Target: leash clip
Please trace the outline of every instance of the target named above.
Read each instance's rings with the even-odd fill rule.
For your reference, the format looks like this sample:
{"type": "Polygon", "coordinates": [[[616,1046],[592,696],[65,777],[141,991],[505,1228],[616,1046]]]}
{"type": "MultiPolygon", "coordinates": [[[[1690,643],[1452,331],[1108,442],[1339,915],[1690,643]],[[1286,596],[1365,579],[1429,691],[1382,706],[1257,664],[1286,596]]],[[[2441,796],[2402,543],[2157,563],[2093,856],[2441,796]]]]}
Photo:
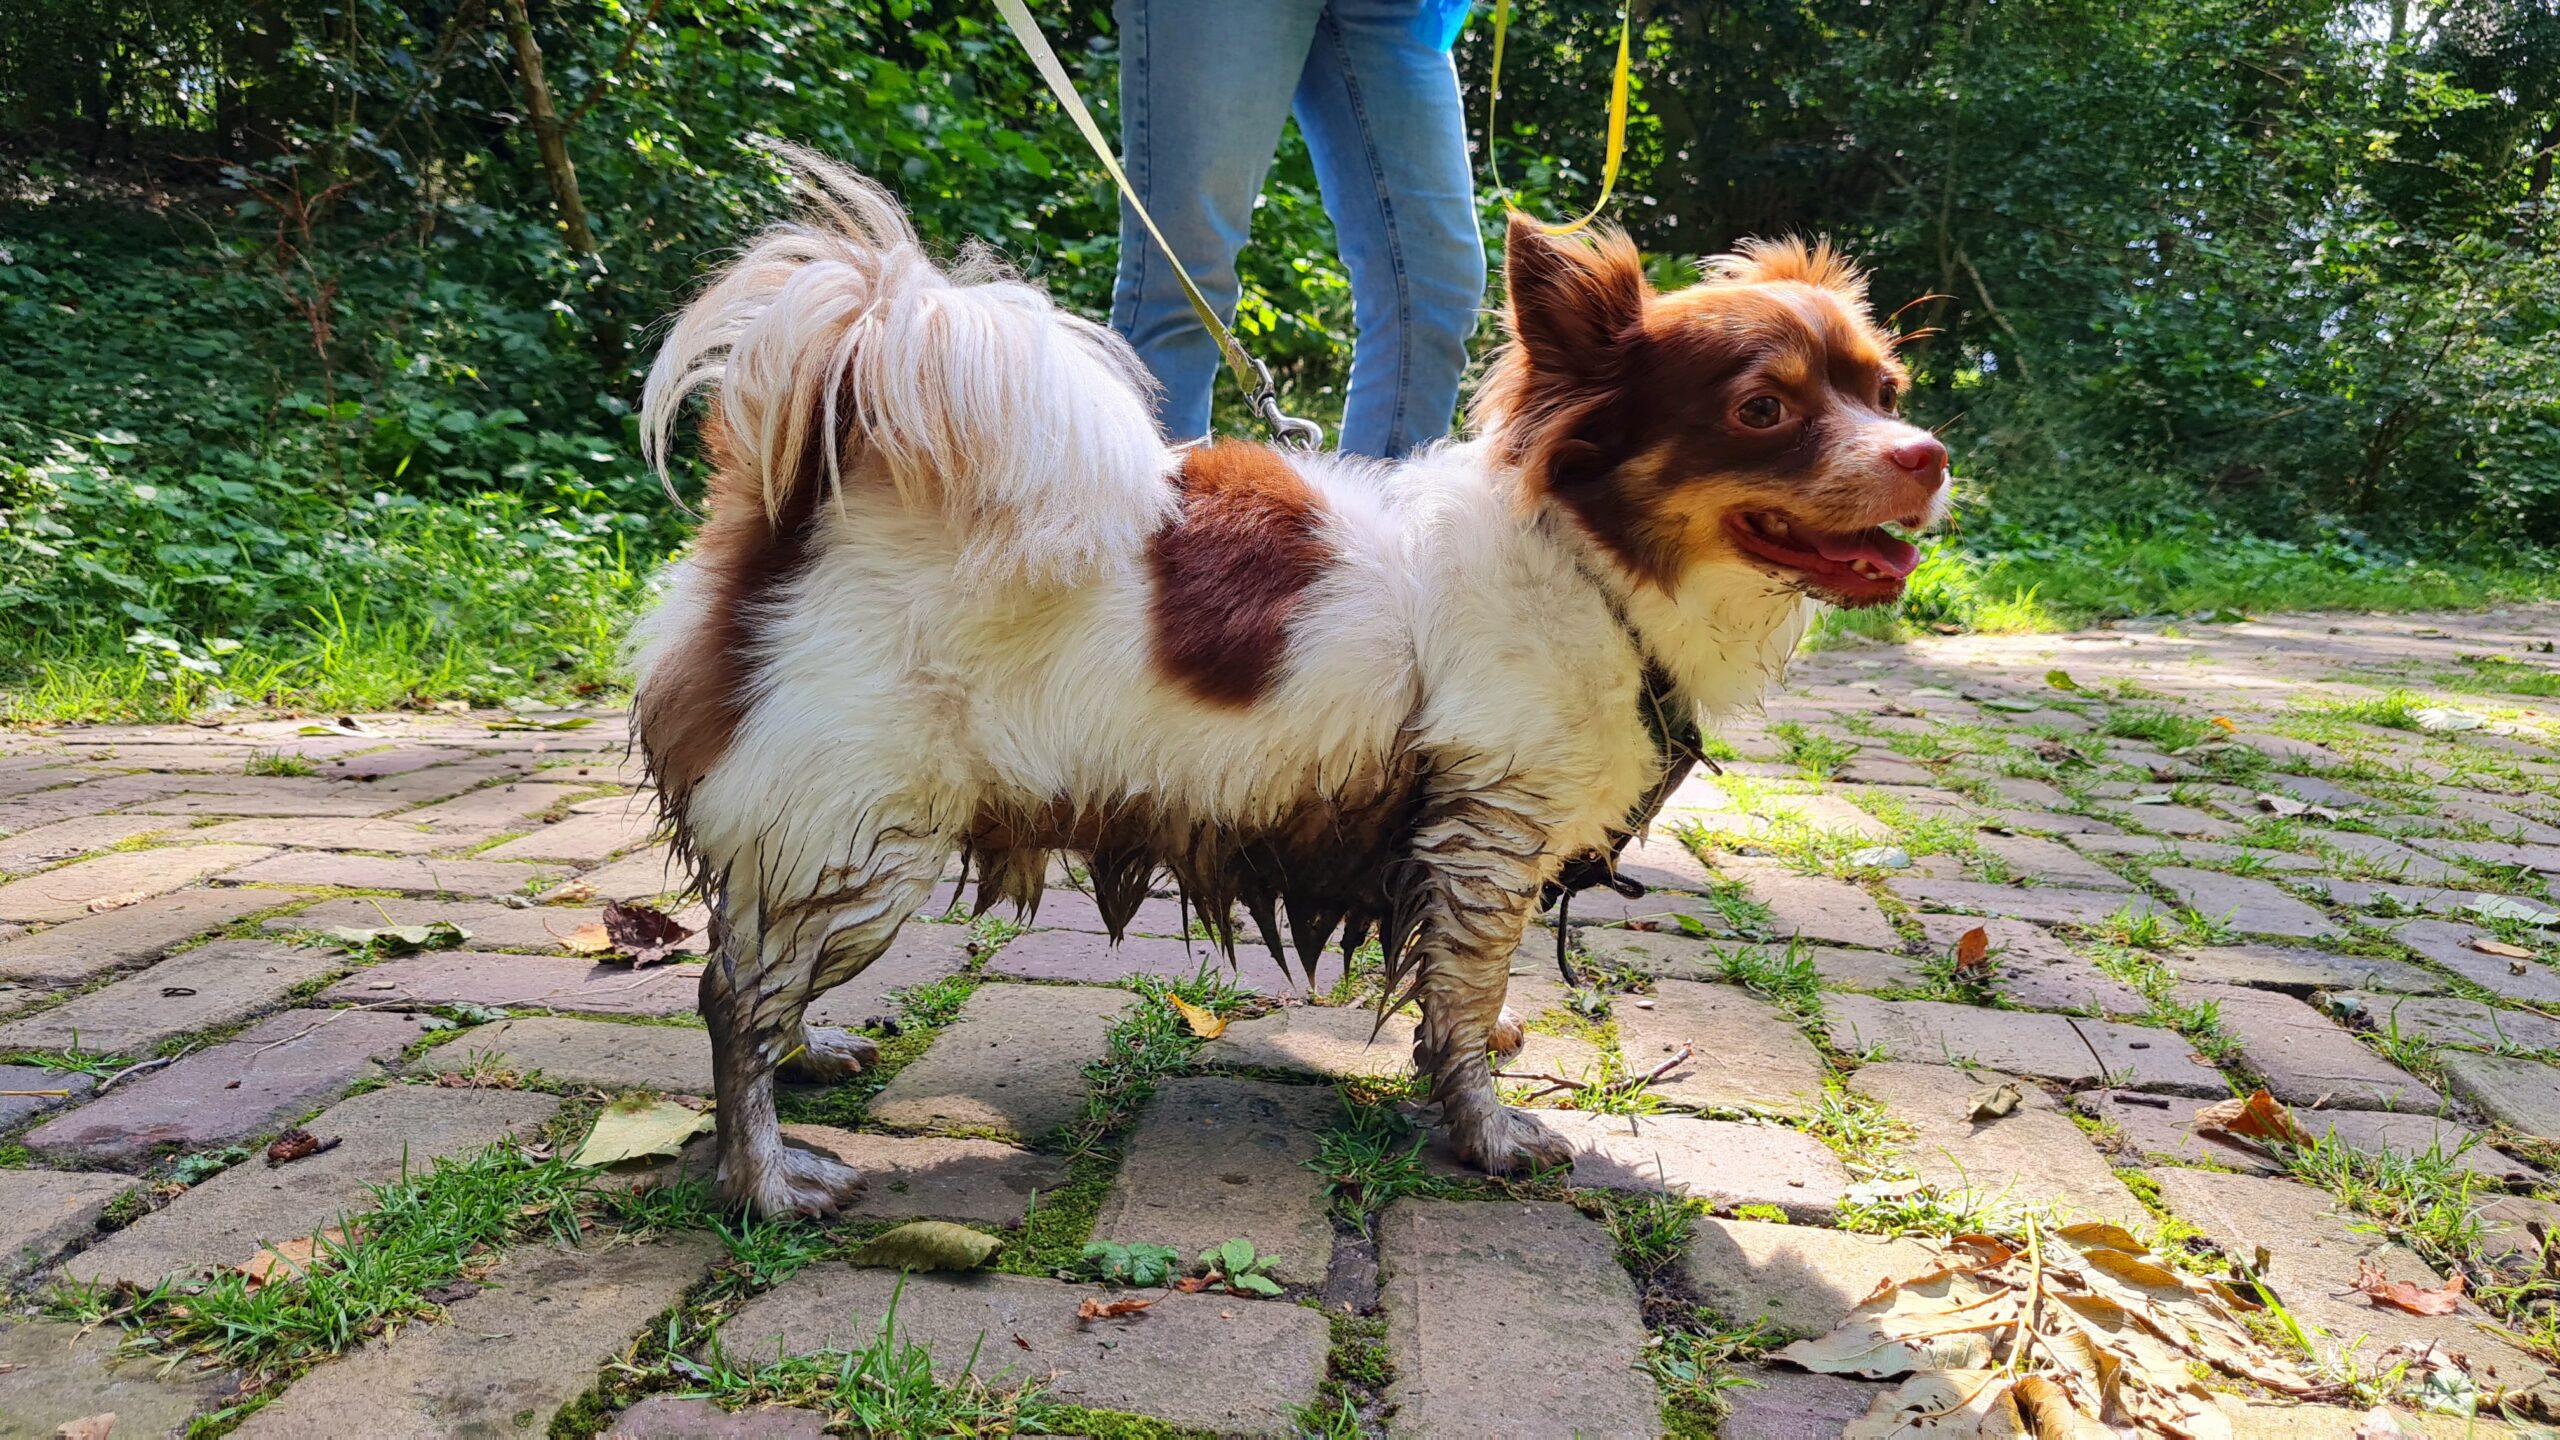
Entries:
{"type": "Polygon", "coordinates": [[[1277,386],[1267,367],[1259,358],[1247,355],[1247,359],[1256,378],[1256,388],[1250,399],[1251,407],[1264,424],[1281,443],[1302,452],[1313,453],[1323,449],[1325,433],[1319,422],[1289,415],[1281,408],[1277,386]]]}

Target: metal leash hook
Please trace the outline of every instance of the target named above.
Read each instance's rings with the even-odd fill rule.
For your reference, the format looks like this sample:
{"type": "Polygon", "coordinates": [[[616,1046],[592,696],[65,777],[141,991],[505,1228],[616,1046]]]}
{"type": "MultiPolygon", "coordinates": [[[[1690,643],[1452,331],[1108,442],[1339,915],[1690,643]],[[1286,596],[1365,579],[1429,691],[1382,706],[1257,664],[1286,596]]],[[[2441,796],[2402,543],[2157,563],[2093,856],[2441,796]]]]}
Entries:
{"type": "Polygon", "coordinates": [[[1281,409],[1276,384],[1267,367],[1259,358],[1247,356],[1256,378],[1256,388],[1250,399],[1251,407],[1277,440],[1291,448],[1307,453],[1322,451],[1326,432],[1318,422],[1290,415],[1281,409]]]}

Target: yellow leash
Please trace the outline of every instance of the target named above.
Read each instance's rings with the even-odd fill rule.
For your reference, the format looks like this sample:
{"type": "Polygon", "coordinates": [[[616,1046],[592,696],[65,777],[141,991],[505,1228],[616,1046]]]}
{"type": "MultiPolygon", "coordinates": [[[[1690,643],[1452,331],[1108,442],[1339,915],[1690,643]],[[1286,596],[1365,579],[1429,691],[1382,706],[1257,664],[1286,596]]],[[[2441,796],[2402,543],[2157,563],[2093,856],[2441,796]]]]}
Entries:
{"type": "Polygon", "coordinates": [[[1227,324],[1220,320],[1154,221],[1023,0],[993,0],[997,8],[1066,113],[1085,138],[1173,270],[1197,318],[1217,344],[1226,365],[1256,413],[1280,440],[1310,451],[1323,444],[1323,428],[1315,422],[1286,414],[1280,407],[1276,386],[1267,368],[1245,351],[1227,324]]]}
{"type": "MultiPolygon", "coordinates": [[[[1631,63],[1631,0],[1622,0],[1620,33],[1609,107],[1607,142],[1601,190],[1591,209],[1565,224],[1539,224],[1550,235],[1566,235],[1584,229],[1597,218],[1608,203],[1621,170],[1629,110],[1631,63]]],[[[1508,197],[1508,188],[1501,180],[1498,165],[1498,132],[1496,126],[1503,58],[1514,0],[1497,0],[1493,18],[1493,41],[1485,133],[1488,170],[1498,194],[1508,197]]]]}

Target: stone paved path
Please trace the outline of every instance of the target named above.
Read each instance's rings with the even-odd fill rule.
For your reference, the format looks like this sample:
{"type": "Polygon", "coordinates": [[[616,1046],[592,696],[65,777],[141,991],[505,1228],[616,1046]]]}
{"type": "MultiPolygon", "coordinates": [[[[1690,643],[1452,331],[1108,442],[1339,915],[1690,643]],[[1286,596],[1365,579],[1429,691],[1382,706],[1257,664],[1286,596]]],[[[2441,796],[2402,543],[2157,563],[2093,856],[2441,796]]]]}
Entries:
{"type": "MultiPolygon", "coordinates": [[[[582,953],[606,899],[659,897],[671,883],[617,714],[550,730],[489,713],[0,732],[0,1092],[0,1364],[0,1438],[115,1410],[118,1436],[159,1435],[250,1401],[246,1433],[818,1434],[810,1390],[726,1388],[739,1413],[693,1397],[714,1354],[736,1375],[787,1356],[864,1349],[887,1310],[943,1377],[1042,1383],[1048,1401],[1220,1433],[1641,1434],[1834,1435],[1885,1386],[1794,1371],[1758,1352],[1827,1329],[1881,1279],[1927,1268],[1938,1237],[2037,1215],[2112,1219],[2210,1258],[2260,1248],[2321,1358],[2352,1367],[2392,1342],[2433,1340],[2518,1389],[2547,1382],[2559,1293],[2535,1235],[2560,1217],[2560,608],[2455,617],[2338,616],[1840,649],[1809,658],[1627,859],[1646,896],[1586,895],[1570,912],[1581,990],[1560,984],[1543,927],[1513,964],[1530,1042],[1503,1082],[1575,1145],[1571,1174],[1500,1187],[1468,1176],[1410,1125],[1409,1016],[1376,1023],[1372,975],[1296,980],[1246,953],[1223,1036],[1196,1042],[1148,995],[1210,959],[1170,900],[1149,903],[1126,946],[1105,946],[1091,902],[1058,887],[1029,926],[923,920],[815,1017],[883,1040],[881,1073],[786,1094],[790,1140],[860,1164],[872,1185],[843,1221],[719,1243],[697,1186],[561,1229],[541,1206],[447,1262],[417,1319],[328,1359],[234,1372],[213,1356],[167,1365],[81,1325],[83,1284],[200,1286],[258,1251],[375,1210],[384,1187],[501,1146],[566,1147],[607,1096],[705,1091],[710,1051],[690,1008],[698,954],[635,973],[582,953]],[[1080,1321],[1086,1239],[1196,1251],[1241,1236],[1267,1255],[1282,1297],[1174,1293],[1133,1317],[1080,1321]],[[843,1262],[884,1224],[953,1218],[1000,1232],[1014,1273],[909,1280],[843,1262]],[[2264,1085],[2328,1148],[2305,1158],[2197,1130],[2199,1105],[2264,1085]],[[2359,1261],[2429,1284],[2463,1267],[2473,1295],[2454,1317],[2375,1311],[2350,1288],[2359,1261]],[[468,932],[460,945],[395,956],[323,942],[326,932],[442,921],[468,932]],[[338,1144],[283,1168],[254,1157],[292,1124],[338,1144]],[[1715,1402],[1687,1367],[1700,1336],[1743,1385],[1715,1402]],[[2011,1113],[1983,1119],[1975,1102],[2013,1083],[2011,1113]]],[[[2348,1435],[2357,1412],[2233,1398],[2238,1435],[2348,1435]]],[[[597,1182],[618,1194],[703,1173],[702,1142],[677,1162],[597,1182]]]]}

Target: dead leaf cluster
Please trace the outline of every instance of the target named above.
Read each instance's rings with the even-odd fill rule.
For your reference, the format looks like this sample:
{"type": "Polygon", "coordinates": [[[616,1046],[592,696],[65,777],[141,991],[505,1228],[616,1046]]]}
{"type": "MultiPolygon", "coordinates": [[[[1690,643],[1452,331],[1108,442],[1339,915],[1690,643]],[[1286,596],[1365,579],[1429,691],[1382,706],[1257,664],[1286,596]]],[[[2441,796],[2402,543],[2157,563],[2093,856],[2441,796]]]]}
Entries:
{"type": "Polygon", "coordinates": [[[2245,1098],[2230,1099],[2200,1108],[2193,1119],[2198,1132],[2226,1134],[2243,1140],[2279,1142],[2306,1148],[2314,1143],[2313,1137],[2294,1119],[2289,1110],[2262,1087],[2245,1098]]]}
{"type": "Polygon", "coordinates": [[[2239,1317],[2257,1304],[2226,1284],[2185,1276],[2162,1265],[2128,1231],[2106,1223],[2083,1223],[2044,1233],[2031,1226],[2023,1248],[1988,1234],[1956,1236],[1935,1268],[1905,1280],[1886,1280],[1831,1333],[1779,1349],[1776,1357],[1817,1372],[1904,1380],[1844,1432],[1844,1440],[1937,1436],[2030,1436],[2045,1440],[2132,1433],[2215,1440],[2232,1435],[2231,1424],[2193,1369],[2198,1362],[2289,1395],[2313,1394],[2319,1384],[2255,1339],[2239,1317]]]}
{"type": "Polygon", "coordinates": [[[578,954],[593,956],[605,963],[629,963],[635,969],[666,960],[697,932],[673,917],[645,903],[611,900],[604,907],[602,923],[579,926],[564,937],[564,948],[578,954]]]}
{"type": "Polygon", "coordinates": [[[272,1168],[337,1148],[342,1142],[342,1137],[334,1136],[324,1140],[299,1127],[286,1130],[268,1146],[265,1153],[266,1164],[272,1168]]]}

